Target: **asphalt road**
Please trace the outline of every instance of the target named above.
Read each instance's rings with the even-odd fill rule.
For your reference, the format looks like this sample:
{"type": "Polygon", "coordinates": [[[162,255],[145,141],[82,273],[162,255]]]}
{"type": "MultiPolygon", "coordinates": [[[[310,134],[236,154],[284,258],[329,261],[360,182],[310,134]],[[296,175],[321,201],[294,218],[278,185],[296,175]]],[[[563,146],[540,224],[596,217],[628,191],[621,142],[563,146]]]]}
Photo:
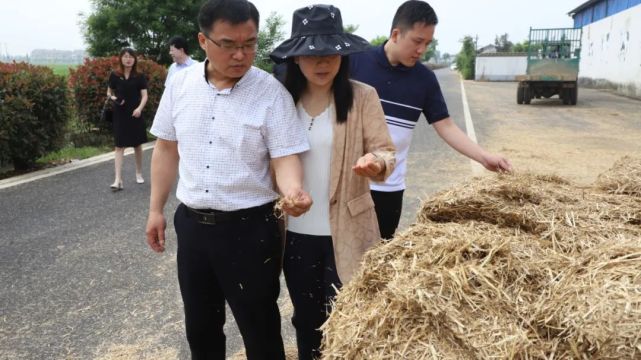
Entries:
{"type": "MultiPolygon", "coordinates": [[[[177,283],[175,261],[175,235],[171,218],[178,201],[172,196],[166,207],[168,223],[168,245],[165,254],[155,254],[146,246],[144,232],[149,195],[149,184],[137,185],[134,180],[133,156],[127,156],[125,160],[123,192],[112,193],[109,188],[113,174],[113,165],[111,161],[0,190],[0,358],[13,359],[187,359],[189,352],[184,336],[182,306],[177,283]]],[[[422,120],[415,130],[409,165],[408,184],[401,227],[405,228],[412,222],[419,205],[419,198],[442,189],[471,175],[472,171],[469,160],[456,153],[437,137],[436,133],[422,120]]],[[[465,130],[459,76],[447,69],[437,71],[452,117],[465,130]]],[[[290,324],[291,308],[283,284],[282,291],[283,334],[286,344],[293,344],[293,332],[290,324]]],[[[229,311],[226,329],[228,337],[228,355],[242,350],[242,341],[229,311]]],[[[485,135],[486,124],[477,123],[476,134],[482,144],[485,135]]],[[[144,160],[147,176],[151,151],[146,151],[144,160]]]]}

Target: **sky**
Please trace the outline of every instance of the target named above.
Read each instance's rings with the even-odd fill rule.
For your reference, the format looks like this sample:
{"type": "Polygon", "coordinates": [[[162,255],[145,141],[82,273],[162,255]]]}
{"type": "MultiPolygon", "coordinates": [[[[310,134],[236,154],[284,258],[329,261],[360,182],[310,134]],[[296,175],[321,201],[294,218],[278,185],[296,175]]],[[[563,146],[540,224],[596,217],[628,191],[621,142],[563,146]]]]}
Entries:
{"type": "MultiPolygon", "coordinates": [[[[438,41],[438,52],[456,54],[461,48],[461,39],[467,35],[478,38],[479,47],[493,43],[496,36],[508,33],[508,39],[514,43],[526,40],[530,26],[537,28],[572,27],[573,23],[567,13],[588,0],[427,0],[437,13],[439,23],[436,28],[435,37],[438,41]]],[[[25,55],[36,49],[76,50],[85,48],[80,25],[81,19],[80,13],[90,14],[92,10],[90,0],[2,0],[0,15],[0,54],[25,55]]],[[[394,13],[403,0],[322,0],[321,3],[329,3],[340,8],[344,24],[359,25],[356,34],[370,40],[380,35],[388,35],[394,13]]],[[[273,12],[282,15],[287,22],[285,29],[286,36],[290,35],[292,13],[297,8],[318,2],[311,2],[298,0],[253,0],[263,19],[273,12]]]]}

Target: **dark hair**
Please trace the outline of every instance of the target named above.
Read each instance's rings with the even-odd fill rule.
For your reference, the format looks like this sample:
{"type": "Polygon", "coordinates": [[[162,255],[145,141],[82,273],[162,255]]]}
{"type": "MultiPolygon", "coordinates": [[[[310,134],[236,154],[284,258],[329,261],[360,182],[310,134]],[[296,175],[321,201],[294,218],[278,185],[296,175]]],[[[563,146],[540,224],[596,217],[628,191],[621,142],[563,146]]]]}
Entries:
{"type": "Polygon", "coordinates": [[[181,49],[186,53],[184,54],[189,54],[188,44],[186,40],[186,39],[181,36],[173,36],[168,42],[168,46],[173,46],[177,49],[181,49]]]}
{"type": "Polygon", "coordinates": [[[131,70],[130,76],[136,76],[137,74],[137,65],[138,61],[136,53],[132,48],[127,48],[122,49],[119,54],[119,75],[124,75],[125,71],[124,66],[122,62],[122,58],[124,55],[126,53],[130,55],[134,58],[134,63],[131,70]]]}
{"type": "Polygon", "coordinates": [[[418,0],[408,0],[399,7],[393,19],[390,34],[395,28],[399,28],[403,32],[412,28],[417,23],[422,23],[426,25],[438,25],[438,19],[436,14],[432,7],[426,2],[418,0]]]}
{"type": "MultiPolygon", "coordinates": [[[[343,123],[347,120],[347,116],[353,105],[354,94],[352,85],[349,79],[349,56],[341,56],[341,64],[332,85],[336,110],[336,119],[339,124],[343,123]]],[[[307,80],[297,64],[295,64],[293,58],[289,58],[286,63],[287,67],[284,83],[285,86],[292,96],[295,103],[299,101],[301,96],[307,85],[307,80]]]]}
{"type": "Polygon", "coordinates": [[[235,25],[246,22],[250,20],[254,21],[258,30],[259,24],[259,13],[255,6],[250,2],[246,0],[209,0],[201,6],[198,16],[198,22],[201,32],[208,34],[216,21],[223,20],[235,25]]]}

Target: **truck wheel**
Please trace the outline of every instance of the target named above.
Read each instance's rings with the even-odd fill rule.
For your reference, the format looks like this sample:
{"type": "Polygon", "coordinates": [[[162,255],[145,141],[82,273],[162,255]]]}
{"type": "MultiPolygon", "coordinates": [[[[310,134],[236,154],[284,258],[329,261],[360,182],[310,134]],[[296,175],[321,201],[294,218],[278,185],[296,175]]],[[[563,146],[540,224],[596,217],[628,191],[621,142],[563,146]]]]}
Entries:
{"type": "Polygon", "coordinates": [[[523,104],[524,96],[524,88],[520,86],[518,86],[517,91],[517,104],[523,104]]]}
{"type": "Polygon", "coordinates": [[[526,104],[530,104],[531,102],[532,97],[531,93],[531,89],[529,87],[525,87],[527,88],[524,88],[524,95],[523,102],[526,104]]]}
{"type": "Polygon", "coordinates": [[[570,103],[571,105],[575,105],[577,104],[578,96],[578,87],[575,87],[570,90],[570,103]]]}
{"type": "Polygon", "coordinates": [[[563,88],[560,93],[559,95],[564,105],[569,105],[570,103],[570,95],[571,89],[567,88],[563,88]]]}

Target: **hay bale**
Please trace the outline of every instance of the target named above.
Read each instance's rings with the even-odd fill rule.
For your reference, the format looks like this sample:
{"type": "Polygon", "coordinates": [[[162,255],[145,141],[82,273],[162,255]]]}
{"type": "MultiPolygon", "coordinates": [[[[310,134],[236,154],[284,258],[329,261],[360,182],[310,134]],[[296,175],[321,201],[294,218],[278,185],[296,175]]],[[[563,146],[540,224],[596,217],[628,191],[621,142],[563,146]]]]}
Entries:
{"type": "Polygon", "coordinates": [[[478,221],[497,225],[504,228],[519,229],[523,232],[542,238],[561,251],[570,252],[579,249],[589,247],[605,238],[615,237],[619,234],[634,236],[641,236],[641,198],[605,194],[592,187],[581,187],[559,177],[524,173],[520,174],[510,174],[478,179],[438,194],[424,203],[418,215],[417,222],[462,223],[478,221]]]}
{"type": "Polygon", "coordinates": [[[524,174],[477,180],[426,201],[416,224],[390,242],[367,253],[361,271],[338,293],[334,310],[324,328],[323,359],[474,359],[641,358],[641,229],[638,225],[641,203],[629,197],[618,197],[578,187],[560,178],[524,174]]]}
{"type": "Polygon", "coordinates": [[[641,197],[641,158],[626,156],[615,163],[612,168],[598,176],[596,183],[597,186],[601,189],[614,194],[623,194],[641,197]]]}

